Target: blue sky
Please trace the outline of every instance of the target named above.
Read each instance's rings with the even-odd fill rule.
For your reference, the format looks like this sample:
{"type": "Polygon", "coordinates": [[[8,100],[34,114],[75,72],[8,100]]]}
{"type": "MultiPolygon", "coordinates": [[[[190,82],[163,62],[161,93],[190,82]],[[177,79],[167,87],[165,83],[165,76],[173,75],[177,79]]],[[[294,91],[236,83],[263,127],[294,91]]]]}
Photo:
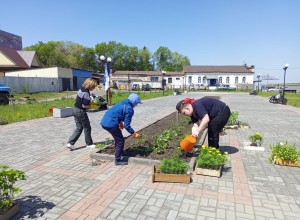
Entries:
{"type": "Polygon", "coordinates": [[[97,43],[115,41],[130,46],[136,46],[140,48],[146,46],[152,53],[161,46],[167,47],[173,52],[177,52],[189,58],[192,65],[244,65],[256,65],[255,74],[268,75],[281,79],[273,83],[283,82],[284,68],[285,63],[289,64],[286,74],[286,82],[300,82],[300,0],[191,0],[187,1],[171,0],[50,0],[10,0],[0,0],[1,9],[0,20],[0,29],[23,37],[23,47],[35,44],[39,41],[45,42],[52,41],[69,41],[93,48],[97,43]]]}

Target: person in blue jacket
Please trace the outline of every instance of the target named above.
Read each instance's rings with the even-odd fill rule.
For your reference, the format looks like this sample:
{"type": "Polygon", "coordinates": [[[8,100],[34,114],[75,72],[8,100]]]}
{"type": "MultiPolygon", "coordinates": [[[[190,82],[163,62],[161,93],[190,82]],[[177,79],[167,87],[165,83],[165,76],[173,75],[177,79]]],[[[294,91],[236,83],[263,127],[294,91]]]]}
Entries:
{"type": "Polygon", "coordinates": [[[121,129],[125,128],[126,130],[136,138],[140,138],[140,135],[134,131],[134,130],[131,126],[131,121],[134,114],[134,108],[141,102],[140,98],[136,93],[131,93],[128,98],[116,104],[109,109],[104,115],[100,123],[102,127],[106,130],[113,136],[115,143],[115,150],[116,148],[115,157],[115,165],[126,165],[129,163],[121,159],[123,154],[125,141],[124,137],[122,133],[121,129]]]}

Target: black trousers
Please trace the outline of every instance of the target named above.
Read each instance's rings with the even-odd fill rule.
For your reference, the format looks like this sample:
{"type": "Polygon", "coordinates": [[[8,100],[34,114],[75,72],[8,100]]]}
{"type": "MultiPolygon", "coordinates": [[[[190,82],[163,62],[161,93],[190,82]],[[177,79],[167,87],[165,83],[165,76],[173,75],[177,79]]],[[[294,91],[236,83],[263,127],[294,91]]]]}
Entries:
{"type": "Polygon", "coordinates": [[[209,147],[214,147],[218,149],[219,147],[219,134],[227,123],[228,120],[231,112],[229,107],[227,105],[226,108],[221,112],[213,119],[209,122],[208,127],[208,143],[209,147]]]}

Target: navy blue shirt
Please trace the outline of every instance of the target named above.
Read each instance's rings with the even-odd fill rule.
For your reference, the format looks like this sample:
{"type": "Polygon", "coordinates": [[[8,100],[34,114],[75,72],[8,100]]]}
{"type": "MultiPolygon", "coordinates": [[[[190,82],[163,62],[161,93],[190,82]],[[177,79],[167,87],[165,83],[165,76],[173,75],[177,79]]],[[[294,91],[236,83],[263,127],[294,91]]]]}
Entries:
{"type": "Polygon", "coordinates": [[[217,99],[208,97],[206,97],[199,99],[191,104],[193,108],[193,113],[191,117],[192,122],[195,123],[199,121],[200,120],[202,120],[205,115],[208,114],[210,120],[214,119],[217,115],[225,109],[227,105],[223,102],[217,99]]]}
{"type": "Polygon", "coordinates": [[[75,104],[74,106],[80,109],[81,109],[85,110],[86,109],[81,106],[83,105],[90,105],[90,103],[91,99],[89,90],[88,90],[83,87],[78,91],[76,98],[75,104]]]}

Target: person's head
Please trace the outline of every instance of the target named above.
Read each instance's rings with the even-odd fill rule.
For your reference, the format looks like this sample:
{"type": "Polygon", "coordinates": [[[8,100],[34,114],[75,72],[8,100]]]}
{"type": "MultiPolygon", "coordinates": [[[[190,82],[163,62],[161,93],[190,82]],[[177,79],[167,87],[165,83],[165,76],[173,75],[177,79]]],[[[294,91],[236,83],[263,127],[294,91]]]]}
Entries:
{"type": "Polygon", "coordinates": [[[191,116],[193,112],[193,108],[191,104],[192,102],[191,100],[187,101],[186,99],[184,100],[182,100],[178,102],[176,106],[176,110],[180,113],[185,115],[186,116],[191,116]]]}
{"type": "Polygon", "coordinates": [[[136,106],[140,103],[142,103],[139,96],[137,94],[133,93],[129,95],[128,99],[130,100],[134,107],[136,106]]]}
{"type": "Polygon", "coordinates": [[[91,91],[95,89],[98,85],[97,81],[91,78],[87,78],[89,79],[86,79],[82,85],[82,87],[83,87],[88,90],[91,91]]]}

